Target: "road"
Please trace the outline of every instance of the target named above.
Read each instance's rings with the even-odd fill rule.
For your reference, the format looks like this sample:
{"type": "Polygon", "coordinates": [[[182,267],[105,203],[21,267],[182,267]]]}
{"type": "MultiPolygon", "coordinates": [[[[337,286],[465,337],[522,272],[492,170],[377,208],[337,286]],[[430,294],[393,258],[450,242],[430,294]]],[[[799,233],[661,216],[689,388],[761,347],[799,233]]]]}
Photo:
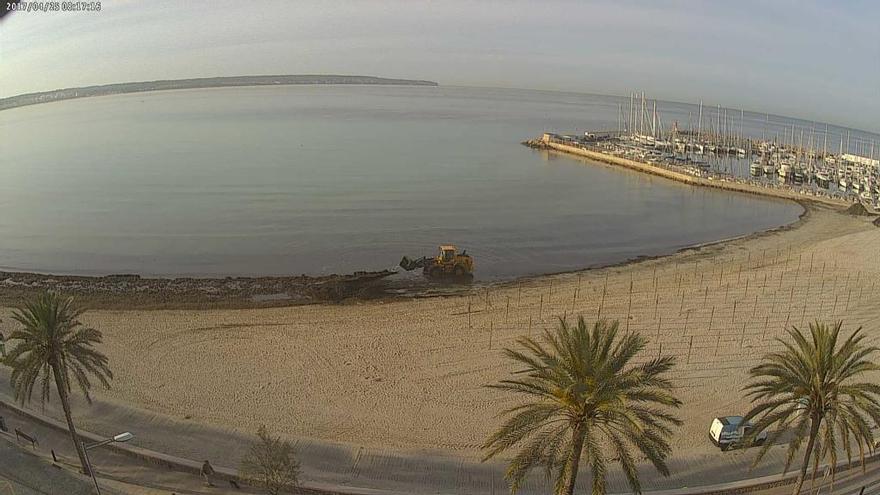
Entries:
{"type": "Polygon", "coordinates": [[[0,433],[0,495],[53,495],[61,493],[73,495],[93,495],[93,489],[90,480],[62,469],[53,468],[41,459],[39,454],[29,452],[17,445],[14,437],[4,433],[0,433]]]}
{"type": "MultiPolygon", "coordinates": [[[[88,479],[76,472],[76,457],[69,435],[65,432],[49,427],[4,408],[0,410],[11,432],[17,427],[40,440],[37,449],[17,442],[12,435],[0,432],[0,495],[50,495],[63,494],[78,495],[93,494],[93,487],[88,479]],[[61,462],[54,465],[50,454],[53,449],[61,462]]],[[[103,493],[109,495],[129,494],[134,495],[167,495],[172,494],[203,495],[207,494],[222,495],[258,493],[246,487],[240,491],[216,479],[213,487],[204,485],[199,477],[192,473],[171,470],[105,449],[92,450],[92,457],[103,493]]],[[[869,462],[865,474],[859,468],[839,474],[832,489],[830,480],[821,480],[814,486],[806,483],[801,493],[805,495],[858,495],[861,489],[865,488],[863,495],[880,495],[880,461],[869,462]]],[[[792,488],[791,484],[750,492],[756,495],[789,495],[792,488]]],[[[695,495],[702,492],[684,487],[680,490],[664,490],[645,493],[656,495],[670,495],[677,492],[695,495]]],[[[495,493],[506,493],[506,485],[496,485],[495,493]]],[[[410,493],[439,493],[431,487],[425,487],[423,491],[410,493]]],[[[390,479],[407,473],[386,472],[390,479]]],[[[352,491],[366,493],[363,489],[352,487],[352,491]]]]}
{"type": "MultiPolygon", "coordinates": [[[[0,434],[0,455],[5,460],[0,465],[0,495],[5,495],[4,489],[17,495],[69,493],[74,495],[92,493],[88,480],[72,472],[76,467],[76,456],[69,434],[0,407],[10,431],[19,428],[37,437],[40,443],[35,452],[16,444],[12,436],[0,434]],[[66,470],[52,468],[50,450],[54,450],[66,470]]],[[[237,490],[217,480],[215,487],[206,487],[195,473],[170,470],[108,449],[97,449],[91,453],[104,493],[130,493],[140,495],[257,493],[251,490],[237,490]]],[[[413,466],[400,459],[382,466],[356,458],[334,467],[335,472],[348,471],[353,481],[348,487],[335,485],[335,489],[355,493],[404,493],[401,489],[405,479],[411,489],[407,493],[467,493],[438,489],[436,482],[420,485],[421,490],[416,489],[419,480],[414,476],[413,466]],[[372,479],[383,479],[396,490],[357,483],[361,462],[365,473],[372,479]]],[[[193,425],[187,430],[178,430],[180,443],[191,449],[209,449],[223,461],[214,461],[215,466],[227,466],[222,449],[235,449],[247,444],[243,436],[225,435],[209,428],[193,425]]],[[[862,485],[867,487],[864,495],[880,495],[880,460],[869,464],[868,472],[864,474],[857,470],[840,476],[833,492],[837,495],[857,495],[862,485]]],[[[143,444],[152,444],[149,435],[158,431],[165,442],[173,432],[155,418],[128,416],[127,424],[137,433],[136,440],[143,444]]],[[[647,492],[662,495],[678,492],[701,493],[697,486],[708,484],[713,471],[692,464],[684,473],[693,484],[682,483],[679,489],[651,490],[647,492]],[[706,482],[696,483],[701,478],[706,482]]],[[[317,478],[311,469],[306,472],[307,484],[314,488],[331,486],[326,479],[317,478]]],[[[751,492],[757,495],[785,495],[790,493],[791,485],[751,492]]],[[[488,492],[506,493],[507,487],[501,479],[493,487],[490,475],[486,475],[488,492]]],[[[741,463],[750,458],[738,453],[733,453],[731,459],[741,463]]],[[[331,468],[328,458],[322,458],[325,472],[331,468]]],[[[528,493],[549,493],[536,487],[528,493]]],[[[816,495],[807,485],[802,493],[816,495]]],[[[819,491],[819,495],[831,492],[827,488],[819,491]]],[[[747,485],[729,484],[728,489],[747,485]]],[[[307,452],[316,452],[303,444],[307,452]]],[[[460,465],[448,469],[461,469],[460,465]]],[[[487,467],[487,473],[494,471],[487,467]]]]}

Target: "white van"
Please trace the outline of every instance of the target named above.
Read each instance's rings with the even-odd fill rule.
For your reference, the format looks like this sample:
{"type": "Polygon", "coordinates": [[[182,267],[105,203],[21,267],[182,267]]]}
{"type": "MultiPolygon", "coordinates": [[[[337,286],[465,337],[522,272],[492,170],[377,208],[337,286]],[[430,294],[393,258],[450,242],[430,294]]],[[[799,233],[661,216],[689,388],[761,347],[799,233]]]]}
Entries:
{"type": "MultiPolygon", "coordinates": [[[[711,441],[723,451],[739,444],[744,436],[749,433],[753,426],[750,422],[743,423],[743,416],[727,416],[715,418],[711,424],[709,433],[711,441]]],[[[761,445],[767,439],[767,435],[766,431],[761,431],[754,439],[753,445],[761,445]]]]}

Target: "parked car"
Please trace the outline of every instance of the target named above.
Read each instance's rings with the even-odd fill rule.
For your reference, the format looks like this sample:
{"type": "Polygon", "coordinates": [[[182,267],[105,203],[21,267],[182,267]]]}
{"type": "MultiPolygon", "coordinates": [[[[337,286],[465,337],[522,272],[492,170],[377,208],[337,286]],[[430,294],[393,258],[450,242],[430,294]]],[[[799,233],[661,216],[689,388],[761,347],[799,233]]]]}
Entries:
{"type": "MultiPolygon", "coordinates": [[[[736,446],[740,446],[743,439],[750,431],[753,427],[751,422],[743,422],[743,416],[727,416],[714,418],[709,431],[711,441],[723,451],[725,451],[736,446]]],[[[762,445],[767,438],[766,431],[762,431],[754,437],[752,445],[762,445]]]]}

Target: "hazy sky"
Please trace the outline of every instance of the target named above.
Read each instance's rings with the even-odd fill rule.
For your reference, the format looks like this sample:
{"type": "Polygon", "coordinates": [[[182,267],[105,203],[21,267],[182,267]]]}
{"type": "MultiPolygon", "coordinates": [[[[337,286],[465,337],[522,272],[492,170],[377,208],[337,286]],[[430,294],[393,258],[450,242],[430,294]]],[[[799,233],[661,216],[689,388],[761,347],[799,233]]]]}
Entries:
{"type": "Polygon", "coordinates": [[[724,105],[880,131],[880,2],[612,2],[366,1],[345,2],[265,1],[104,1],[100,12],[60,13],[16,13],[0,23],[0,97],[55,88],[117,82],[225,75],[327,73],[428,79],[451,85],[518,87],[625,95],[637,88],[656,98],[724,105]]]}

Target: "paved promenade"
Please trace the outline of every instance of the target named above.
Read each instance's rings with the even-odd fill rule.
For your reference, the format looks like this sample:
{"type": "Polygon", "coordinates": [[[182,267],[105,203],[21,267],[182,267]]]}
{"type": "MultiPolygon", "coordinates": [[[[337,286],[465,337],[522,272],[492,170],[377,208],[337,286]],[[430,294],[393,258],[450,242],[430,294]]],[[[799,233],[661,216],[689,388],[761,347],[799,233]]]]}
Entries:
{"type": "MultiPolygon", "coordinates": [[[[508,492],[503,476],[503,464],[484,464],[428,452],[396,453],[302,439],[296,443],[303,465],[304,485],[311,488],[369,494],[438,493],[500,494],[508,492]]],[[[99,401],[92,405],[87,423],[90,431],[101,436],[109,436],[126,430],[136,434],[131,446],[154,450],[192,461],[193,467],[206,458],[223,471],[235,473],[241,456],[251,441],[248,435],[229,430],[175,420],[144,411],[99,401]]],[[[645,466],[640,470],[645,490],[654,492],[699,493],[712,485],[713,489],[738,487],[751,484],[750,479],[767,477],[766,481],[776,480],[781,470],[783,446],[773,447],[764,463],[752,471],[748,469],[754,450],[727,452],[701,458],[676,457],[669,463],[673,475],[664,479],[645,466]]],[[[196,472],[171,472],[106,449],[94,454],[99,471],[112,478],[138,480],[157,489],[188,485],[191,493],[204,493],[196,472]],[[155,472],[163,473],[161,478],[153,480],[155,472]]],[[[75,462],[75,455],[69,437],[55,429],[30,421],[7,407],[0,406],[0,412],[11,424],[25,424],[41,438],[41,448],[47,452],[49,448],[75,462]]],[[[520,493],[525,494],[546,494],[548,489],[541,476],[534,476],[520,493]]],[[[614,469],[609,476],[609,493],[624,493],[628,490],[619,470],[614,469]]],[[[85,418],[89,407],[78,401],[75,405],[75,416],[85,418]]],[[[51,403],[44,413],[61,421],[60,409],[51,403]]],[[[5,387],[8,379],[3,371],[0,375],[0,382],[5,387]]],[[[9,395],[0,394],[0,400],[10,404],[9,395]]],[[[223,493],[218,489],[205,489],[205,493],[223,493]]]]}
{"type": "MultiPolygon", "coordinates": [[[[53,495],[62,493],[72,495],[92,495],[94,489],[90,480],[86,478],[61,469],[51,468],[49,464],[41,460],[41,452],[33,451],[30,447],[24,448],[17,444],[13,436],[0,432],[0,495],[53,495]]],[[[115,493],[108,490],[108,494],[115,493]]]]}

